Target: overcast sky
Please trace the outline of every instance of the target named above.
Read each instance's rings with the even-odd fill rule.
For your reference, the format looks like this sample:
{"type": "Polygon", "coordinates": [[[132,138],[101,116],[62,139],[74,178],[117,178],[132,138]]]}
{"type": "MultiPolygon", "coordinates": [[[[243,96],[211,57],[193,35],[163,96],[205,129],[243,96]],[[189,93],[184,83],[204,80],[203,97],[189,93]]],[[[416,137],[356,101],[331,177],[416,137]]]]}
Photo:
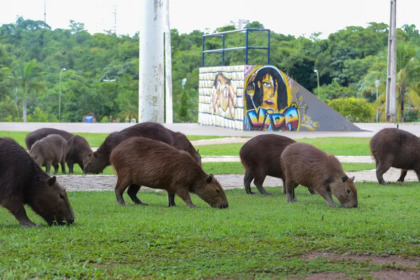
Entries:
{"type": "MultiPolygon", "coordinates": [[[[177,29],[181,33],[189,33],[194,30],[205,31],[206,27],[212,31],[227,24],[232,20],[245,19],[252,21],[258,21],[275,32],[287,35],[303,36],[307,37],[314,32],[322,32],[321,38],[325,38],[330,34],[351,25],[366,27],[369,22],[383,22],[389,24],[390,4],[389,0],[283,0],[252,1],[248,0],[214,0],[210,1],[196,0],[170,0],[170,24],[172,29],[177,29]]],[[[111,5],[115,3],[117,14],[117,33],[133,35],[140,27],[141,6],[144,0],[46,0],[47,23],[54,29],[59,28],[68,28],[70,19],[84,24],[87,30],[93,34],[97,30],[101,15],[111,24],[113,20],[111,5]]],[[[0,24],[15,22],[17,16],[22,16],[26,19],[44,20],[44,0],[0,0],[0,24]]],[[[397,28],[405,24],[415,24],[420,30],[420,0],[399,0],[397,6],[397,28]]]]}

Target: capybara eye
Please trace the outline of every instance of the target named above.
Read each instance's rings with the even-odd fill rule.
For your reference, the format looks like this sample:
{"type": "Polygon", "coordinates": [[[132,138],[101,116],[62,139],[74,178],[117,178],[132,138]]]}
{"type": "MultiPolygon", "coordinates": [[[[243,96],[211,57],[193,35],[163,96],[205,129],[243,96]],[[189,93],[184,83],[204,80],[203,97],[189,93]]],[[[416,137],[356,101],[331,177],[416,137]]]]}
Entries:
{"type": "Polygon", "coordinates": [[[219,193],[220,193],[220,190],[216,189],[216,192],[219,193]]]}
{"type": "Polygon", "coordinates": [[[351,193],[350,189],[347,189],[347,193],[351,194],[349,193],[351,193]]]}
{"type": "Polygon", "coordinates": [[[88,154],[88,157],[91,157],[92,155],[93,154],[88,154]]]}
{"type": "Polygon", "coordinates": [[[65,199],[64,195],[60,193],[59,195],[61,199],[65,199]]]}

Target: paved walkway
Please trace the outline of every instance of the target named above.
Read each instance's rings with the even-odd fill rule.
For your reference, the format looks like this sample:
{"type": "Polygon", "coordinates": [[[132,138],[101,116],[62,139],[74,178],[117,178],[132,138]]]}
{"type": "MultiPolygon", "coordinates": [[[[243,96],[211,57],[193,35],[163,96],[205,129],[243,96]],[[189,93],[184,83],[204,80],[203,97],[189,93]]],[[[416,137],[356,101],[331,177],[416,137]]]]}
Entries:
{"type": "MultiPolygon", "coordinates": [[[[359,163],[374,163],[374,161],[371,156],[336,156],[340,162],[359,163]]],[[[202,162],[240,162],[240,160],[239,156],[203,156],[202,158],[202,162]]]]}

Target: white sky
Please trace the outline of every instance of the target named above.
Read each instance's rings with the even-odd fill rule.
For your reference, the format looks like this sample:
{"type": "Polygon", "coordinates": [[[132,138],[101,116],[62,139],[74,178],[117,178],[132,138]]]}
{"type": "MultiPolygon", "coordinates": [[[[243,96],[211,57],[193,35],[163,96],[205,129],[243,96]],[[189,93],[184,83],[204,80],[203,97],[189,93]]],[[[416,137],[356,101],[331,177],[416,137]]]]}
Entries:
{"type": "MultiPolygon", "coordinates": [[[[366,27],[368,22],[383,22],[389,24],[390,0],[267,0],[263,1],[237,0],[213,0],[209,1],[197,0],[170,0],[170,25],[181,33],[188,33],[196,29],[203,31],[209,27],[211,32],[216,28],[224,26],[232,20],[245,19],[262,23],[265,27],[277,33],[308,37],[311,33],[322,32],[321,38],[325,38],[330,34],[351,25],[366,27]]],[[[99,4],[106,4],[110,7],[112,3],[117,3],[117,33],[133,35],[140,27],[141,5],[144,0],[46,0],[47,14],[47,22],[53,29],[60,28],[68,28],[70,19],[83,23],[89,32],[94,33],[97,27],[99,4]]],[[[44,20],[44,0],[0,0],[0,25],[6,23],[14,23],[18,15],[27,19],[44,20]]],[[[415,24],[420,30],[420,0],[399,0],[397,4],[397,28],[405,24],[415,24]]],[[[110,22],[113,22],[109,7],[108,12],[110,22]]]]}

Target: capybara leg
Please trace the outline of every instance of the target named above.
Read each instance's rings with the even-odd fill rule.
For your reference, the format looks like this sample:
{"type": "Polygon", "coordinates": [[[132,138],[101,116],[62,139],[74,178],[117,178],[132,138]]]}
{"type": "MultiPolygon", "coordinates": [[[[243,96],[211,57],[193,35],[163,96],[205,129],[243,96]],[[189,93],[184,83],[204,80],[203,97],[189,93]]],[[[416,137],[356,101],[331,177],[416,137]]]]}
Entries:
{"type": "Polygon", "coordinates": [[[265,179],[265,174],[263,175],[259,174],[255,174],[255,176],[254,183],[257,188],[261,194],[267,195],[271,195],[271,193],[267,192],[262,186],[265,179]]]}
{"type": "Polygon", "coordinates": [[[282,179],[283,185],[283,194],[286,194],[286,186],[285,181],[286,180],[282,179]]]}
{"type": "Polygon", "coordinates": [[[59,169],[59,165],[57,164],[58,165],[53,165],[54,169],[53,175],[57,174],[59,169]]]}
{"type": "MultiPolygon", "coordinates": [[[[74,162],[72,161],[68,161],[67,164],[69,170],[69,174],[75,173],[73,172],[74,162]]],[[[83,172],[83,167],[82,170],[83,172]]]]}
{"type": "Polygon", "coordinates": [[[287,202],[290,203],[297,202],[297,199],[295,198],[294,191],[295,187],[299,184],[295,184],[294,182],[286,180],[286,188],[287,202]]]}
{"type": "Polygon", "coordinates": [[[186,190],[180,190],[182,191],[177,191],[177,193],[176,194],[185,202],[188,207],[193,208],[199,208],[192,203],[190,195],[188,191],[186,190]]]}
{"type": "Polygon", "coordinates": [[[420,170],[415,170],[415,172],[420,183],[420,170]]]}
{"type": "Polygon", "coordinates": [[[11,212],[23,227],[27,228],[36,226],[27,216],[24,206],[21,201],[20,201],[16,199],[12,199],[2,204],[2,205],[11,212]]]}
{"type": "Polygon", "coordinates": [[[46,173],[49,174],[50,174],[51,167],[51,163],[49,162],[47,162],[46,165],[46,173]]]}
{"type": "Polygon", "coordinates": [[[252,192],[251,189],[251,183],[254,178],[254,174],[248,170],[246,170],[244,178],[244,186],[247,194],[255,194],[255,192],[252,192]]]}
{"type": "Polygon", "coordinates": [[[309,188],[308,187],[308,192],[309,190],[310,194],[315,194],[317,193],[313,190],[309,188]]]}
{"type": "Polygon", "coordinates": [[[140,185],[131,184],[128,188],[127,193],[131,199],[135,204],[144,205],[149,205],[147,204],[142,202],[137,196],[137,194],[139,190],[141,187],[140,185]]]}
{"type": "Polygon", "coordinates": [[[328,205],[332,207],[336,207],[336,203],[334,201],[332,197],[331,192],[323,188],[319,189],[318,188],[318,193],[326,200],[328,205]]]}
{"type": "Polygon", "coordinates": [[[119,204],[125,206],[126,204],[123,198],[123,194],[125,190],[128,186],[128,184],[124,181],[118,177],[117,182],[115,189],[116,198],[119,204]]]}
{"type": "Polygon", "coordinates": [[[168,191],[168,207],[175,206],[176,206],[175,201],[175,193],[169,193],[168,191]]]}
{"type": "Polygon", "coordinates": [[[64,160],[59,164],[61,165],[61,169],[63,174],[66,174],[65,161],[64,160]]]}
{"type": "Polygon", "coordinates": [[[376,169],[377,181],[378,179],[379,184],[385,185],[386,183],[383,178],[383,174],[387,172],[391,166],[391,164],[383,163],[384,162],[379,162],[376,169]]]}
{"type": "Polygon", "coordinates": [[[400,178],[396,181],[399,182],[404,182],[405,177],[407,174],[407,170],[405,170],[401,169],[401,171],[400,178]]]}

